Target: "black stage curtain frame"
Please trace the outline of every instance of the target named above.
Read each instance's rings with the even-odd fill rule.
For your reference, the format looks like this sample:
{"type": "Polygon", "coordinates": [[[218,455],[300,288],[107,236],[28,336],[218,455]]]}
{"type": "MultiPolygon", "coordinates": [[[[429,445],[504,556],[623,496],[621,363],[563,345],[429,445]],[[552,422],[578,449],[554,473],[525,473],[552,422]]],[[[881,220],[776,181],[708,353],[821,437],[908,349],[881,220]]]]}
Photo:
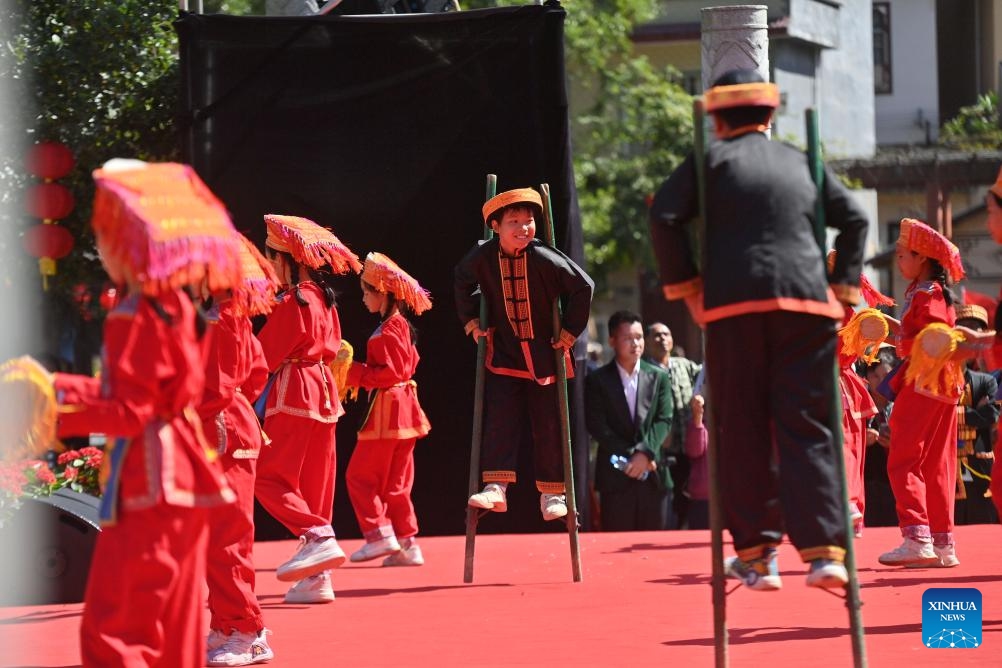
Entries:
{"type": "MultiPolygon", "coordinates": [[[[416,320],[422,361],[415,377],[433,432],[417,446],[414,498],[423,534],[453,534],[463,532],[471,434],[475,347],[463,334],[452,298],[453,266],[481,237],[485,175],[498,173],[499,190],[550,183],[558,245],[581,264],[583,244],[572,169],[563,45],[564,10],[553,2],[548,5],[436,14],[294,17],[246,17],[182,14],[175,25],[180,38],[182,83],[181,136],[184,157],[229,208],[237,226],[261,246],[264,237],[263,214],[276,213],[304,216],[329,227],[360,256],[374,249],[389,254],[432,292],[435,308],[416,320]]],[[[563,523],[542,523],[529,456],[525,456],[507,515],[496,515],[481,523],[482,532],[563,531],[563,523]]],[[[358,536],[358,528],[342,481],[365,404],[349,404],[337,430],[338,482],[334,523],[339,535],[358,536]]],[[[579,506],[588,527],[587,438],[582,417],[583,344],[578,342],[578,380],[571,382],[572,425],[579,506]]],[[[341,280],[338,308],[345,338],[364,356],[364,343],[378,322],[364,310],[356,277],[341,280]]],[[[274,522],[259,513],[261,538],[284,535],[274,522]]]]}

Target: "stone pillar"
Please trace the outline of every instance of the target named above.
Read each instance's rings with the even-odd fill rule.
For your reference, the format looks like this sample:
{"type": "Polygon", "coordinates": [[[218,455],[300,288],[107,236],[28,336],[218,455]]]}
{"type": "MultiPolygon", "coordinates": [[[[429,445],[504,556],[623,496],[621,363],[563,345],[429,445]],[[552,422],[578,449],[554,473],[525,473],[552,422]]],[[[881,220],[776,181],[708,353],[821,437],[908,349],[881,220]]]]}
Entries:
{"type": "Polygon", "coordinates": [[[266,15],[271,16],[309,16],[317,14],[319,10],[316,0],[266,0],[266,15]]]}
{"type": "Polygon", "coordinates": [[[766,81],[770,81],[769,66],[767,21],[767,7],[763,5],[735,5],[701,8],[701,50],[703,91],[707,90],[716,78],[732,69],[757,69],[766,81]]]}

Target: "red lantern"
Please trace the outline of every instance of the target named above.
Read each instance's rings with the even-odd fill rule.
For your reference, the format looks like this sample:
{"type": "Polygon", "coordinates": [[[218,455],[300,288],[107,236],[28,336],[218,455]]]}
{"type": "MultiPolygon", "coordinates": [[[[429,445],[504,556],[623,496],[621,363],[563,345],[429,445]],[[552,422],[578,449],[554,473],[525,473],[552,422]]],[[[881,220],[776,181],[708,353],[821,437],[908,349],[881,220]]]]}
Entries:
{"type": "Polygon", "coordinates": [[[31,217],[47,220],[59,220],[67,217],[74,208],[75,200],[71,191],[63,185],[56,183],[40,183],[28,188],[24,205],[27,212],[31,217]]]}
{"type": "Polygon", "coordinates": [[[73,154],[68,147],[58,142],[46,141],[35,145],[30,149],[26,158],[26,168],[32,174],[46,180],[56,180],[66,175],[74,168],[75,160],[73,154]]]}
{"type": "Polygon", "coordinates": [[[22,240],[24,246],[27,252],[34,257],[58,259],[65,257],[72,249],[75,243],[73,236],[66,228],[53,224],[39,224],[27,230],[22,240]]]}

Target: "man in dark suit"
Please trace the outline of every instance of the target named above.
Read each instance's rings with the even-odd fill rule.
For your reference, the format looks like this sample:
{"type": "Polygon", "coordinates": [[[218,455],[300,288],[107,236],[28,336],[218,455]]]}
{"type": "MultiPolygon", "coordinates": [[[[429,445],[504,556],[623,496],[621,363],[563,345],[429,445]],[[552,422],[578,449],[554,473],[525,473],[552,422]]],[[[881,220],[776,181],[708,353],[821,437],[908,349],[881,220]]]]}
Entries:
{"type": "Polygon", "coordinates": [[[611,316],[609,322],[609,342],[614,352],[613,360],[586,377],[586,420],[589,433],[599,443],[595,472],[595,485],[600,494],[602,529],[608,531],[659,530],[664,527],[671,499],[672,481],[666,468],[656,465],[661,459],[661,446],[670,430],[673,410],[669,377],[665,372],[641,359],[644,349],[644,330],[639,315],[621,310],[611,316]],[[613,456],[624,458],[621,471],[610,462],[613,456]]]}

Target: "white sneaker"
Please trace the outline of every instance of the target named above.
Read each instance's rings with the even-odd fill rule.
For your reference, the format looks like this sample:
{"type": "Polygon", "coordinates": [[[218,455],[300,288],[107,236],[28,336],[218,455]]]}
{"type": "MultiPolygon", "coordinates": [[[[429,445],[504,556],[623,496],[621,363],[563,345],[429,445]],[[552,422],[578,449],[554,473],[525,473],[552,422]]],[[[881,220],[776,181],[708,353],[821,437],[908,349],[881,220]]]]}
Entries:
{"type": "Polygon", "coordinates": [[[268,661],[274,658],[274,654],[268,644],[266,636],[271,633],[268,629],[263,629],[257,633],[243,633],[235,631],[228,637],[225,643],[209,654],[207,665],[212,666],[245,666],[268,661]]]}
{"type": "Polygon", "coordinates": [[[320,604],[332,602],[336,599],[332,587],[330,571],[325,571],[319,574],[301,580],[288,590],[284,598],[284,603],[303,604],[320,604]]]}
{"type": "Polygon", "coordinates": [[[488,483],[481,492],[473,495],[469,497],[468,504],[471,507],[494,511],[495,512],[507,512],[506,490],[506,486],[498,483],[488,483]]]}
{"type": "Polygon", "coordinates": [[[206,642],[206,648],[208,652],[211,652],[224,644],[229,636],[224,631],[216,629],[210,629],[206,642]]]}
{"type": "Polygon", "coordinates": [[[948,568],[958,566],[960,563],[956,553],[954,545],[938,546],[933,545],[933,550],[937,560],[933,563],[913,564],[906,565],[913,568],[917,567],[948,568]]]}
{"type": "Polygon", "coordinates": [[[419,546],[413,539],[404,539],[401,543],[401,550],[384,559],[382,566],[386,567],[399,566],[420,566],[424,564],[423,554],[419,546]]]}
{"type": "Polygon", "coordinates": [[[918,541],[910,538],[905,538],[901,546],[889,552],[880,555],[878,562],[885,565],[900,566],[927,566],[939,562],[939,558],[935,552],[932,544],[918,541]]]}
{"type": "Polygon", "coordinates": [[[399,552],[401,547],[394,535],[371,542],[367,542],[357,551],[351,554],[350,561],[354,563],[368,561],[394,553],[399,552]]]}
{"type": "Polygon", "coordinates": [[[541,494],[540,499],[540,507],[543,519],[547,521],[555,520],[565,517],[567,513],[566,499],[564,494],[541,494]]]}
{"type": "Polygon", "coordinates": [[[276,576],[279,581],[290,582],[301,580],[326,570],[336,568],[345,562],[345,555],[333,537],[310,540],[300,538],[301,544],[299,550],[289,560],[278,567],[276,571],[276,576]]]}

